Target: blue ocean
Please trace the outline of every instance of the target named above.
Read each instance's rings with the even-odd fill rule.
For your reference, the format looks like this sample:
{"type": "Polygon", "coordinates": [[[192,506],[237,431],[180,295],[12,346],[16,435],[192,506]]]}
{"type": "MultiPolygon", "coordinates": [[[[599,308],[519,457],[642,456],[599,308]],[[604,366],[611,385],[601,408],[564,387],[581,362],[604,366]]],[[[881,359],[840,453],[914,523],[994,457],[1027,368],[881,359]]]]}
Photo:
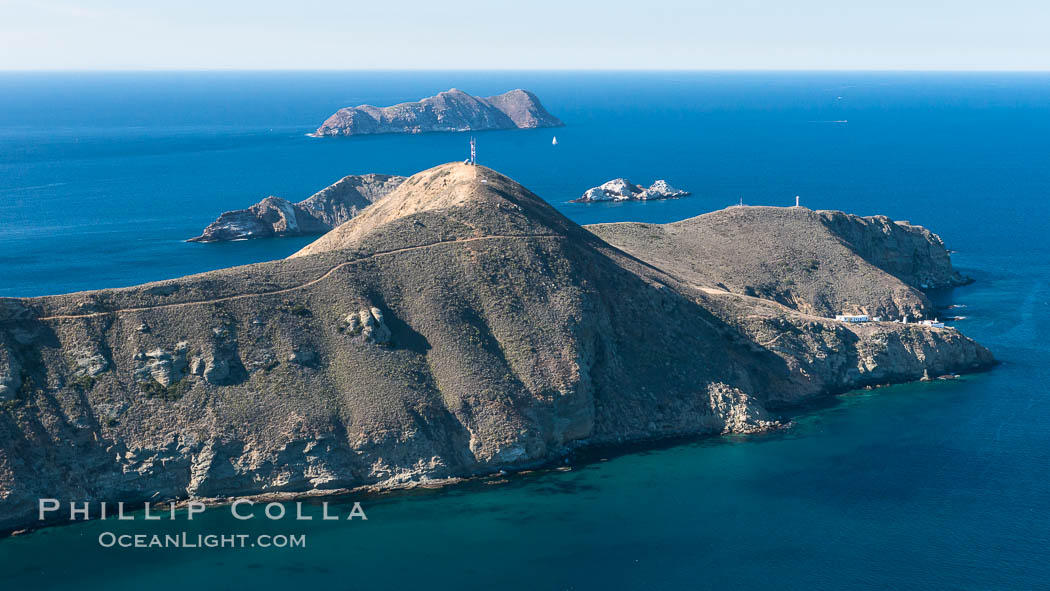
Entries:
{"type": "Polygon", "coordinates": [[[790,415],[796,425],[784,432],[594,453],[567,466],[442,489],[361,498],[368,521],[238,522],[223,508],[165,526],[160,531],[307,534],[307,548],[129,549],[99,547],[100,532],[156,533],[152,522],[88,522],[0,540],[0,588],[7,589],[364,589],[1023,589],[1050,588],[1050,396],[1050,74],[453,72],[157,73],[0,73],[0,296],[31,296],[127,285],[288,256],[311,238],[205,244],[187,243],[222,211],[246,207],[270,194],[300,200],[345,175],[373,172],[407,174],[468,156],[468,136],[459,134],[314,139],[305,136],[340,106],[411,101],[453,87],[484,96],[520,87],[534,91],[566,128],[477,133],[478,161],[522,182],[576,222],[674,221],[737,204],[803,206],[889,216],[930,227],[954,250],[953,261],[976,283],[935,297],[953,307],[954,326],[991,348],[1003,364],[987,373],[842,395],[790,415]],[[620,176],[645,185],[661,178],[694,194],[684,199],[643,203],[569,204],[587,188],[620,176]]]}

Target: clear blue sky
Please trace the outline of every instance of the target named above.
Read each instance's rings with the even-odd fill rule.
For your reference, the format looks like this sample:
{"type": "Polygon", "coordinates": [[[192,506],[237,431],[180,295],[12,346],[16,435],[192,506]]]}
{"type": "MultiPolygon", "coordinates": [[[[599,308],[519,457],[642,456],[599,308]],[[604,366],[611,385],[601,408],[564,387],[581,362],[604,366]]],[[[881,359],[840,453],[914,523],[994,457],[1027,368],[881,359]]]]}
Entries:
{"type": "Polygon", "coordinates": [[[575,2],[570,0],[408,0],[359,2],[351,0],[0,0],[0,70],[89,69],[857,69],[1050,70],[1050,5],[1047,0],[656,0],[575,2]]]}

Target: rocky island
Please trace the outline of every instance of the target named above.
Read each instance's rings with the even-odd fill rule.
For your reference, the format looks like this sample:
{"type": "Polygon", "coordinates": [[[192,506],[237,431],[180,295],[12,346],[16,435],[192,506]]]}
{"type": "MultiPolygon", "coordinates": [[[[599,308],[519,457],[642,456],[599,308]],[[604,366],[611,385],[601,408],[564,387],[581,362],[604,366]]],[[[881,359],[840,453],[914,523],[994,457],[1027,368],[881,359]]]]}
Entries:
{"type": "Polygon", "coordinates": [[[322,234],[357,215],[365,207],[385,196],[398,186],[406,177],[377,174],[349,175],[302,201],[294,204],[280,197],[270,196],[247,209],[226,212],[204,229],[201,235],[190,239],[191,242],[211,242],[283,236],[322,234]]]}
{"type": "Polygon", "coordinates": [[[476,97],[454,88],[416,102],[409,102],[387,107],[364,105],[342,108],[328,118],[311,136],[346,136],[400,133],[453,132],[507,129],[525,129],[563,126],[563,122],[547,112],[534,93],[520,89],[489,97],[476,97]]]}
{"type": "Polygon", "coordinates": [[[664,180],[657,180],[648,188],[634,184],[624,178],[617,178],[587,190],[580,198],[569,201],[575,203],[592,202],[668,199],[689,196],[689,192],[672,187],[664,180]]]}
{"type": "Polygon", "coordinates": [[[778,426],[777,410],[849,389],[985,368],[995,362],[988,350],[954,329],[890,322],[843,323],[830,316],[842,312],[930,315],[931,305],[919,286],[961,282],[939,238],[918,226],[802,208],[733,208],[672,224],[608,224],[581,228],[515,181],[484,167],[450,163],[413,175],[386,196],[288,259],[221,270],[134,287],[0,301],[0,530],[35,525],[38,497],[131,503],[232,497],[265,493],[314,494],[365,487],[393,488],[543,464],[583,447],[688,435],[755,432],[778,426]]]}

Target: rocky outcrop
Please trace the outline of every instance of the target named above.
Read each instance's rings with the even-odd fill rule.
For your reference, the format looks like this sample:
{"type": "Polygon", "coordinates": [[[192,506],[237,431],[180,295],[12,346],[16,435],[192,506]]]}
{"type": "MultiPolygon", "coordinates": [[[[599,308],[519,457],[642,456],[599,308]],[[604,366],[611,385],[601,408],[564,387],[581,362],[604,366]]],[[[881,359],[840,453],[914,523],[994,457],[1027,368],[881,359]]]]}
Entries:
{"type": "Polygon", "coordinates": [[[725,434],[736,433],[752,433],[761,432],[775,427],[779,425],[778,421],[768,412],[764,406],[742,391],[724,384],[717,383],[709,386],[710,406],[715,430],[725,434]]]}
{"type": "Polygon", "coordinates": [[[563,125],[561,121],[547,112],[533,93],[520,89],[489,97],[476,97],[454,88],[416,102],[409,102],[387,107],[377,107],[366,105],[341,109],[327,119],[312,135],[316,137],[364,135],[395,133],[412,133],[554,127],[563,125]]]}
{"type": "Polygon", "coordinates": [[[354,217],[364,208],[386,195],[400,184],[406,178],[392,175],[368,174],[347,176],[298,203],[292,203],[280,197],[270,196],[247,209],[225,212],[214,222],[204,229],[201,235],[188,240],[192,242],[212,242],[260,238],[322,234],[354,217]]]}
{"type": "Polygon", "coordinates": [[[159,347],[146,352],[140,352],[134,356],[136,363],[134,374],[137,382],[142,383],[153,380],[164,387],[169,386],[185,377],[189,366],[186,357],[188,349],[188,342],[182,341],[175,345],[170,351],[159,347]]]}
{"type": "Polygon", "coordinates": [[[374,307],[349,314],[343,319],[343,329],[345,333],[353,337],[359,337],[364,341],[376,344],[389,344],[392,334],[390,330],[385,323],[382,311],[374,307]]]}
{"type": "MultiPolygon", "coordinates": [[[[221,326],[211,329],[211,336],[202,348],[201,362],[199,366],[200,374],[208,383],[219,386],[235,384],[241,382],[247,376],[247,371],[240,358],[239,346],[233,331],[225,326],[221,326]]],[[[265,359],[267,351],[265,349],[259,352],[261,357],[265,359]]]]}
{"type": "Polygon", "coordinates": [[[778,426],[777,410],[846,389],[979,369],[995,361],[988,351],[956,330],[885,322],[849,325],[806,312],[823,298],[854,297],[888,288],[912,289],[864,258],[825,225],[819,212],[752,207],[664,226],[633,224],[581,228],[522,186],[488,168],[450,164],[416,174],[383,199],[290,258],[136,287],[0,302],[0,372],[8,381],[0,411],[0,530],[34,524],[37,497],[129,503],[270,493],[317,493],[361,486],[384,488],[532,466],[556,460],[577,448],[679,436],[760,431],[778,426]],[[809,267],[781,273],[780,259],[766,260],[768,244],[790,249],[792,260],[818,260],[853,286],[840,294],[803,277],[809,267]],[[710,234],[736,237],[734,256],[707,247],[710,234]],[[797,299],[781,301],[788,280],[797,277],[797,299]],[[95,354],[106,360],[106,369],[86,379],[81,370],[101,364],[95,354]],[[751,279],[765,280],[768,290],[739,291],[751,279]],[[764,276],[739,275],[738,266],[761,268],[764,276]]]}
{"type": "Polygon", "coordinates": [[[102,353],[91,351],[83,351],[73,357],[75,357],[73,376],[78,379],[95,377],[109,369],[109,363],[102,353]]]}
{"type": "Polygon", "coordinates": [[[570,202],[591,202],[665,199],[682,197],[690,195],[689,192],[672,187],[664,180],[657,180],[650,187],[646,188],[640,185],[636,185],[624,178],[617,178],[587,190],[581,197],[570,202]]]}

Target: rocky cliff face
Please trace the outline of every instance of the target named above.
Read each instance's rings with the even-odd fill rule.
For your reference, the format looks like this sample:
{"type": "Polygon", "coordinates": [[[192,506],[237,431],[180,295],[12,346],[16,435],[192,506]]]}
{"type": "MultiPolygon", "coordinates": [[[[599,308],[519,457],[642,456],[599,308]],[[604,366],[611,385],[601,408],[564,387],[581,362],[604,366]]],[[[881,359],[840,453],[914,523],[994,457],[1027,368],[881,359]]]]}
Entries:
{"type": "Polygon", "coordinates": [[[386,195],[404,181],[405,177],[379,174],[349,175],[304,200],[294,204],[282,198],[270,196],[247,209],[224,212],[217,220],[206,227],[200,236],[188,240],[192,242],[211,242],[283,236],[322,234],[354,217],[365,207],[386,195]]]}
{"type": "MultiPolygon", "coordinates": [[[[533,465],[554,459],[577,447],[691,434],[759,431],[776,425],[774,409],[847,388],[980,368],[994,361],[986,349],[956,331],[890,323],[848,325],[810,314],[758,293],[749,295],[717,287],[721,267],[705,270],[713,254],[685,249],[667,263],[665,232],[685,241],[704,227],[633,225],[654,233],[651,253],[639,241],[626,253],[565,218],[519,184],[484,167],[445,165],[414,175],[380,201],[288,260],[217,271],[144,286],[0,302],[0,530],[33,524],[37,497],[136,502],[277,492],[321,491],[368,485],[380,488],[533,465]]],[[[729,216],[722,231],[742,231],[750,218],[729,216]]],[[[762,266],[764,251],[758,247],[750,265],[762,266]]],[[[847,250],[856,265],[871,265],[847,250]]]]}
{"type": "Polygon", "coordinates": [[[657,180],[648,188],[634,184],[624,178],[617,178],[587,190],[581,197],[571,202],[589,202],[668,199],[689,196],[689,192],[672,187],[664,180],[657,180]]]}
{"type": "Polygon", "coordinates": [[[561,121],[547,112],[533,93],[519,89],[488,97],[475,97],[456,88],[421,100],[387,107],[377,107],[366,105],[342,108],[327,119],[312,135],[316,137],[363,135],[394,133],[414,133],[552,127],[563,126],[561,121]]]}
{"type": "Polygon", "coordinates": [[[867,261],[900,279],[912,287],[927,289],[958,286],[970,281],[953,269],[948,251],[940,237],[921,226],[913,225],[905,221],[894,221],[885,216],[860,217],[838,212],[821,212],[822,223],[849,245],[851,249],[867,261]]]}

